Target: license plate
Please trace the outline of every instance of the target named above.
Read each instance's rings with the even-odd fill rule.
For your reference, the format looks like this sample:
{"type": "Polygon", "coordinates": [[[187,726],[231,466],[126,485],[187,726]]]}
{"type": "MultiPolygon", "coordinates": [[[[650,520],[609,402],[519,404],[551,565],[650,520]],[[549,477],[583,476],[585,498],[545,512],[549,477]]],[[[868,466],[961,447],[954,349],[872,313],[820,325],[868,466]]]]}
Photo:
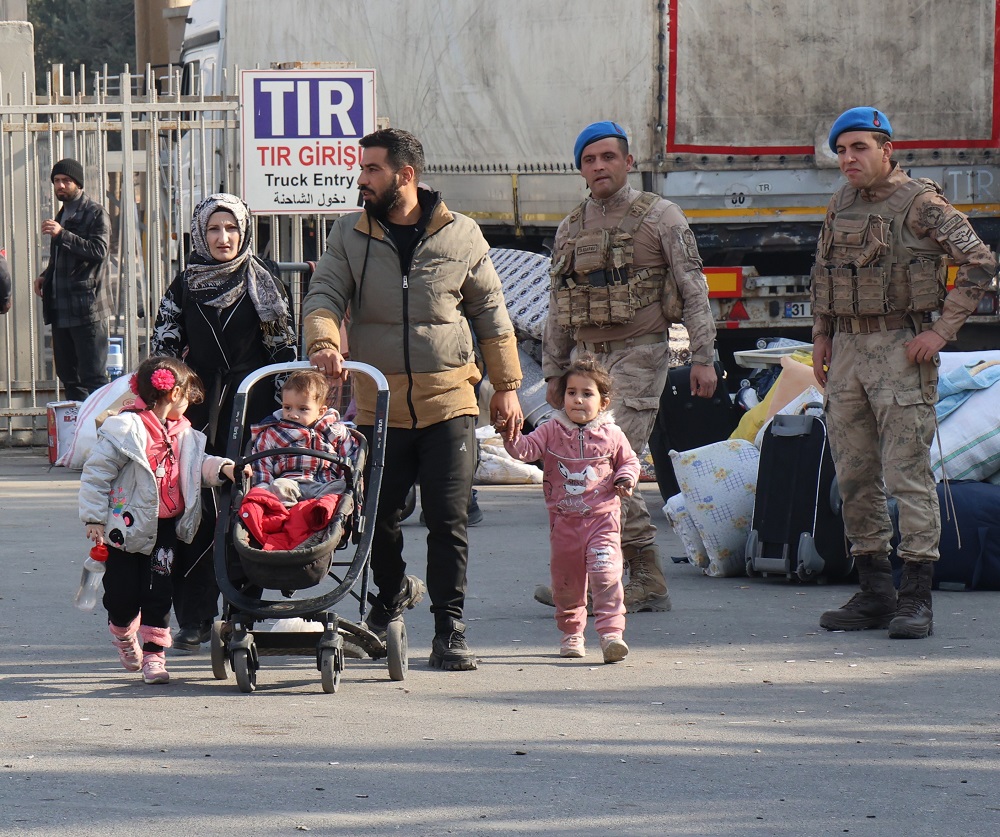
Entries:
{"type": "Polygon", "coordinates": [[[811,318],[811,302],[785,302],[784,318],[811,318]]]}

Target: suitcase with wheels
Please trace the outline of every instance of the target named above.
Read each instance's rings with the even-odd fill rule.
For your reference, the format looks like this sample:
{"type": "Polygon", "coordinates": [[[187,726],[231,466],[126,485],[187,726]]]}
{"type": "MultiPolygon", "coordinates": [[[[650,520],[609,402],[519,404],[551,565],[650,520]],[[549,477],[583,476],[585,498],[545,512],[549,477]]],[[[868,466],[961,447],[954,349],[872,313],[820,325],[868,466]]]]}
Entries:
{"type": "MultiPolygon", "coordinates": [[[[746,547],[747,575],[778,575],[808,581],[840,579],[850,574],[854,563],[845,542],[841,505],[825,422],[821,414],[776,415],[763,435],[752,523],[746,547]]],[[[821,411],[821,404],[806,404],[806,411],[821,411]]]]}
{"type": "Polygon", "coordinates": [[[741,413],[730,398],[726,385],[726,373],[722,364],[716,360],[715,365],[718,382],[714,396],[709,399],[693,396],[690,387],[690,365],[671,368],[660,399],[658,416],[649,440],[649,446],[660,492],[665,501],[680,492],[669,454],[670,449],[681,452],[727,439],[739,423],[741,413]]]}

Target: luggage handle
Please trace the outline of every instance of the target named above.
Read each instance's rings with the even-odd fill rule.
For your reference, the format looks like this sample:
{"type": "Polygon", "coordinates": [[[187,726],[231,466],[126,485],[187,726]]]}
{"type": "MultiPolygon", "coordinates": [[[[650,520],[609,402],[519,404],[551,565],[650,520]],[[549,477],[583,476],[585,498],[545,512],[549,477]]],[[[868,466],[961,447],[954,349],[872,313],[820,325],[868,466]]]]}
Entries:
{"type": "Polygon", "coordinates": [[[802,414],[776,416],[772,419],[769,429],[771,435],[777,437],[792,437],[807,436],[811,434],[813,421],[817,420],[815,416],[802,414]]]}
{"type": "Polygon", "coordinates": [[[777,415],[772,418],[769,430],[772,436],[787,437],[807,436],[811,434],[813,421],[822,418],[822,402],[811,401],[801,405],[797,413],[777,415]],[[819,410],[819,414],[805,412],[810,409],[819,410]]]}

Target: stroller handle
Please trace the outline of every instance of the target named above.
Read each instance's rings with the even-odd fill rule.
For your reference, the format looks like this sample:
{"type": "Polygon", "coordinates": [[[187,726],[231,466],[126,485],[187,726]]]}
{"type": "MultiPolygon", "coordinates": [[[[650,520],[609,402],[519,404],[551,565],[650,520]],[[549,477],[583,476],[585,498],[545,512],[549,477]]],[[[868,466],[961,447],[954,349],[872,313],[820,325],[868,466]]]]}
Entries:
{"type": "MultiPolygon", "coordinates": [[[[237,394],[246,394],[255,383],[267,376],[282,372],[289,372],[302,369],[316,369],[309,361],[292,362],[267,365],[249,373],[240,384],[237,390],[237,394]]],[[[379,369],[370,365],[355,361],[343,361],[343,368],[348,371],[358,371],[371,377],[374,381],[380,393],[389,391],[388,381],[379,369]]]]}

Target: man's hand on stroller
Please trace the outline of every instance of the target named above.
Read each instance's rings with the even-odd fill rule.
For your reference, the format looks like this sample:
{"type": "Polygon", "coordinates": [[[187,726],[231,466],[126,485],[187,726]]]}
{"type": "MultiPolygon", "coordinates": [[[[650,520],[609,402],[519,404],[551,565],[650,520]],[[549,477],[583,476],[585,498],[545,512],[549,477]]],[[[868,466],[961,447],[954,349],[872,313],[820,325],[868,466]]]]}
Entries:
{"type": "Polygon", "coordinates": [[[347,371],[343,366],[344,358],[338,350],[331,348],[325,348],[317,351],[309,356],[310,363],[326,375],[332,384],[338,380],[345,381],[347,377],[347,371]]]}

